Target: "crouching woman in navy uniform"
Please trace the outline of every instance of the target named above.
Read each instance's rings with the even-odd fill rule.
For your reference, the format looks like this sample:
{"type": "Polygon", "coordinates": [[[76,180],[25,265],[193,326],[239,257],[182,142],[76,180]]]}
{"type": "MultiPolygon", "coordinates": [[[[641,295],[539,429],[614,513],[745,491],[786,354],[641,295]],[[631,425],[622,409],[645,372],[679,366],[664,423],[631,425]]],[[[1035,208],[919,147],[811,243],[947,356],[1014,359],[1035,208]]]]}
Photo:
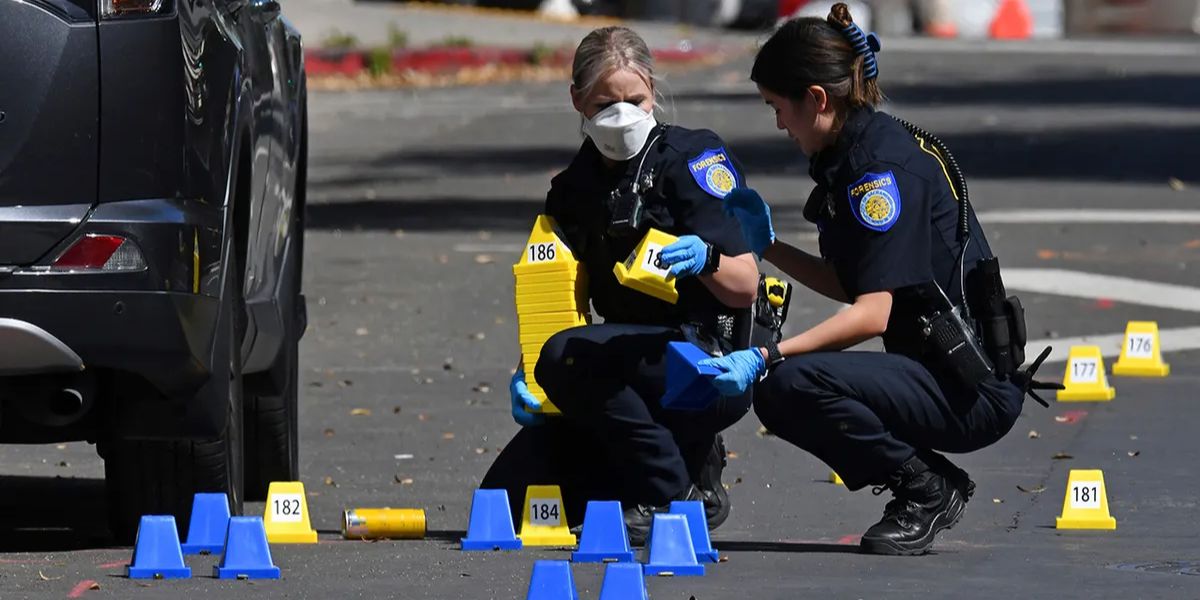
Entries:
{"type": "Polygon", "coordinates": [[[591,306],[605,322],[562,331],[545,342],[537,365],[519,365],[510,387],[514,419],[523,426],[486,474],[481,487],[507,489],[517,516],[527,484],[560,484],[571,523],[581,523],[586,500],[622,500],[631,540],[638,544],[645,538],[653,513],[666,508],[672,500],[703,499],[711,528],[720,525],[729,513],[728,498],[719,478],[726,454],[717,434],[743,416],[751,407],[748,393],[719,399],[704,412],[665,411],[658,403],[665,390],[664,356],[668,342],[687,339],[717,355],[735,350],[733,325],[754,303],[760,275],[736,219],[724,212],[721,199],[736,186],[744,185],[736,160],[716,133],[657,123],[654,117],[655,91],[650,51],[633,30],[608,26],[588,34],[575,53],[571,97],[587,137],[571,164],[552,180],[544,211],[556,220],[572,251],[586,268],[591,306]],[[615,263],[624,261],[651,226],[680,238],[661,252],[661,261],[677,279],[678,301],[675,305],[620,285],[612,272],[615,263]],[[524,378],[529,368],[563,416],[547,418],[529,413],[540,409],[540,402],[530,394],[524,378]],[[628,219],[638,201],[642,206],[640,222],[628,219]]]}
{"type": "MultiPolygon", "coordinates": [[[[1008,432],[1021,411],[1033,372],[1018,372],[1024,340],[1014,339],[992,354],[979,343],[957,346],[953,361],[928,340],[928,330],[965,339],[975,331],[963,317],[965,302],[982,312],[969,284],[987,272],[997,284],[1000,272],[981,228],[965,199],[966,189],[948,152],[935,138],[875,109],[882,97],[876,81],[878,41],[855,26],[845,5],[838,3],[827,20],[803,17],[784,24],[758,51],[751,75],[766,103],[774,109],[778,128],[786,131],[810,159],[810,174],[816,184],[803,213],[819,227],[819,258],[774,238],[768,207],[753,189],[737,189],[724,199],[728,210],[739,217],[753,251],[814,291],[851,306],[777,346],[750,349],[709,361],[726,372],[716,378],[725,393],[738,394],[765,375],[755,392],[755,410],[767,429],[828,463],[853,491],[871,485],[877,495],[890,488],[893,496],[880,520],[860,540],[863,552],[883,554],[919,554],[929,551],[936,533],[958,522],[975,485],[939,452],[972,452],[994,443],[1008,432]],[[881,335],[887,352],[852,352],[840,350],[881,335]]],[[[1006,328],[1001,342],[1024,334],[1019,302],[998,292],[1000,309],[987,322],[1006,328]]]]}

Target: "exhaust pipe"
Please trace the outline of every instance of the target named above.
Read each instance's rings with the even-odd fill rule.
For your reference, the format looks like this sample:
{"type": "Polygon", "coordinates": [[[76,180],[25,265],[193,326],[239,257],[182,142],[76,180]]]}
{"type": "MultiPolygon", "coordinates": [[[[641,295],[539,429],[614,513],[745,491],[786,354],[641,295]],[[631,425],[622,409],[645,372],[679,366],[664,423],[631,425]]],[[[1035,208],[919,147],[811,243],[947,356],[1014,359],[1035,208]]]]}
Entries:
{"type": "Polygon", "coordinates": [[[50,412],[61,417],[73,417],[78,415],[84,408],[84,396],[79,390],[69,387],[64,387],[50,398],[49,405],[50,412]]]}

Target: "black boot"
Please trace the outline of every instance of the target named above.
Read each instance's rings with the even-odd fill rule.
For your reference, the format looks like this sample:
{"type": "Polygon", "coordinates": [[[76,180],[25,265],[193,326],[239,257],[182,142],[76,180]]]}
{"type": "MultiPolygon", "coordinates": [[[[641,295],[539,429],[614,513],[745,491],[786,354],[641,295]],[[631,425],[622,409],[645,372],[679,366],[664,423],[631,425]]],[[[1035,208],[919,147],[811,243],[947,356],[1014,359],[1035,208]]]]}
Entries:
{"type": "MultiPolygon", "coordinates": [[[[670,501],[661,506],[638,504],[624,510],[623,515],[631,546],[645,546],[655,513],[667,513],[670,508],[670,501]]],[[[689,484],[685,491],[671,501],[686,501],[701,500],[701,494],[695,485],[689,484]]]]}
{"type": "Polygon", "coordinates": [[[918,457],[911,458],[882,486],[874,488],[873,492],[877,495],[890,488],[894,497],[886,506],[883,518],[863,535],[859,546],[862,552],[872,554],[897,555],[914,555],[927,553],[931,548],[936,534],[955,525],[964,513],[966,504],[975,486],[963,471],[939,456],[944,463],[936,471],[918,457]]]}
{"type": "Polygon", "coordinates": [[[728,493],[722,484],[721,477],[724,468],[727,464],[727,452],[721,434],[716,434],[714,442],[699,473],[696,484],[701,494],[704,504],[707,523],[710,530],[714,530],[725,522],[731,512],[731,504],[728,493]]]}

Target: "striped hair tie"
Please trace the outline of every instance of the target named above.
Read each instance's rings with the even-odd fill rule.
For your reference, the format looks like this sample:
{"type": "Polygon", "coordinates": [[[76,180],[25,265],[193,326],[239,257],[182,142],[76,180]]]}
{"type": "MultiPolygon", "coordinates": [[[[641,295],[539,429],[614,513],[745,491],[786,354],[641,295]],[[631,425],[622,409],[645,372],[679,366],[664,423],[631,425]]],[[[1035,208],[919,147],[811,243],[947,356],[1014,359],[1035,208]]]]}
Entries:
{"type": "Polygon", "coordinates": [[[842,32],[850,43],[856,54],[864,57],[863,70],[863,77],[867,80],[876,78],[878,74],[878,68],[876,54],[881,48],[878,37],[874,33],[866,34],[855,22],[841,27],[842,32]]]}

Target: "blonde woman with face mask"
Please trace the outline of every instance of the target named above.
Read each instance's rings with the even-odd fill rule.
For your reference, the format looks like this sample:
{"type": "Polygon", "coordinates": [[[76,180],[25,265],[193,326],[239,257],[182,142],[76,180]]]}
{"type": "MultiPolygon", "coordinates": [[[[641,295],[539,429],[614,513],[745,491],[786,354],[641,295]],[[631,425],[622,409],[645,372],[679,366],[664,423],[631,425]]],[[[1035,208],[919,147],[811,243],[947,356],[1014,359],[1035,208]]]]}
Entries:
{"type": "Polygon", "coordinates": [[[661,123],[655,118],[656,88],[651,55],[644,41],[628,27],[605,27],[587,35],[575,53],[570,94],[573,107],[581,114],[585,139],[572,163],[552,180],[544,211],[558,222],[574,255],[586,266],[591,306],[603,322],[559,332],[544,345],[537,365],[519,365],[510,387],[514,420],[523,426],[489,470],[480,487],[507,489],[517,516],[527,484],[560,484],[570,524],[581,523],[587,500],[622,500],[631,542],[644,542],[654,512],[666,509],[672,500],[704,500],[710,527],[720,526],[729,513],[729,499],[719,479],[726,455],[718,433],[741,418],[751,405],[749,394],[721,398],[704,411],[684,412],[663,409],[658,402],[665,390],[664,356],[668,342],[688,340],[718,356],[745,347],[734,342],[733,323],[746,318],[757,294],[759,273],[737,221],[723,212],[721,199],[733,188],[746,185],[741,168],[728,146],[715,133],[661,123]],[[625,260],[650,227],[680,237],[661,252],[661,264],[677,277],[678,301],[674,305],[618,284],[612,266],[625,260]],[[541,407],[524,383],[527,369],[535,369],[536,379],[563,416],[546,418],[527,411],[541,407]]]}

